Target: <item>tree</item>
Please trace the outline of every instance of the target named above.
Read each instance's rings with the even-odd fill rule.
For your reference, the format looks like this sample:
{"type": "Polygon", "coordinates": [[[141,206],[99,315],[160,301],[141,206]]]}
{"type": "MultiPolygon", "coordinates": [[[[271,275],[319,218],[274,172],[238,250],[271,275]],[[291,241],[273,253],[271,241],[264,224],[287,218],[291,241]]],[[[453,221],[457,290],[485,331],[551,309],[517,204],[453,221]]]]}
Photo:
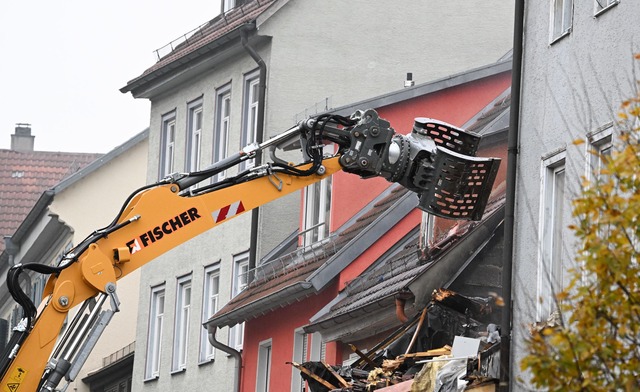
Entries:
{"type": "Polygon", "coordinates": [[[527,354],[520,364],[522,369],[530,371],[532,386],[553,391],[640,391],[640,95],[623,102],[619,115],[621,132],[611,156],[600,156],[603,162],[602,169],[592,175],[592,180],[583,179],[583,191],[573,202],[574,225],[570,226],[579,243],[579,251],[576,257],[578,268],[571,270],[569,285],[556,295],[559,322],[532,327],[526,344],[527,354]]]}

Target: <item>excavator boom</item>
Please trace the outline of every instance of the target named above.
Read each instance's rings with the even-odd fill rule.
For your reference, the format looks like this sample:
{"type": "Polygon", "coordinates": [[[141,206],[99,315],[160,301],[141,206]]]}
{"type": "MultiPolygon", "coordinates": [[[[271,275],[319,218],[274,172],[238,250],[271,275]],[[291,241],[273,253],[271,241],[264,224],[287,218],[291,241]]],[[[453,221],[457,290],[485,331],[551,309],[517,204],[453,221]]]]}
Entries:
{"type": "Polygon", "coordinates": [[[25,317],[0,359],[1,391],[55,391],[63,380],[73,381],[102,332],[119,307],[116,282],[171,249],[206,231],[248,211],[319,181],[341,170],[366,178],[382,177],[402,185],[418,194],[420,208],[437,215],[453,219],[481,219],[500,159],[474,157],[480,137],[444,123],[427,119],[417,119],[412,132],[407,136],[398,134],[373,110],[365,110],[348,117],[324,115],[304,121],[280,135],[260,144],[249,145],[237,153],[198,172],[174,174],[158,183],[143,187],[130,196],[113,222],[104,228],[97,230],[67,253],[59,265],[54,267],[32,264],[13,266],[8,275],[8,285],[13,297],[24,309],[25,317]],[[18,278],[25,270],[51,274],[45,289],[43,309],[39,312],[19,287],[18,278]],[[213,176],[256,156],[261,151],[271,151],[271,162],[242,172],[225,180],[207,184],[213,176]],[[277,157],[276,150],[298,148],[303,152],[301,165],[292,165],[277,157]],[[336,143],[338,152],[333,156],[322,156],[324,143],[336,143]],[[67,313],[77,307],[76,317],[64,328],[67,313]]]}

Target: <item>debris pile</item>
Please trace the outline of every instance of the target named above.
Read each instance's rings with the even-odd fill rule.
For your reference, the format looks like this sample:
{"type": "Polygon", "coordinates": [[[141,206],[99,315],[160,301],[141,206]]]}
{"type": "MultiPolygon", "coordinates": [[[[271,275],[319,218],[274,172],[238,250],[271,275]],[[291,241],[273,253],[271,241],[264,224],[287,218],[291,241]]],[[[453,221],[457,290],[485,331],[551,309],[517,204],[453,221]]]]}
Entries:
{"type": "Polygon", "coordinates": [[[310,392],[369,392],[373,391],[390,392],[431,391],[454,392],[467,390],[480,385],[492,385],[494,389],[481,389],[485,391],[495,390],[499,376],[500,361],[499,357],[500,333],[494,321],[499,317],[494,310],[502,304],[496,295],[486,298],[468,297],[446,289],[437,289],[432,295],[432,300],[424,310],[365,353],[351,344],[351,349],[359,358],[349,366],[331,366],[323,362],[290,363],[301,371],[301,376],[308,382],[310,392]]]}

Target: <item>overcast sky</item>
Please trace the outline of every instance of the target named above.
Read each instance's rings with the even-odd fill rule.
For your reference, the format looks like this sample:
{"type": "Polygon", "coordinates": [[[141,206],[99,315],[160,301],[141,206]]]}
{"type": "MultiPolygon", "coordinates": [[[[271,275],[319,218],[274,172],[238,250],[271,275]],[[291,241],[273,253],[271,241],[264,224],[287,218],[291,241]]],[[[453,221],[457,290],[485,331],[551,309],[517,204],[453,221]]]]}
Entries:
{"type": "Polygon", "coordinates": [[[8,148],[16,123],[30,123],[35,140],[35,149],[41,151],[96,152],[106,153],[148,127],[150,105],[147,99],[134,99],[130,93],[123,94],[118,90],[157,61],[154,51],[216,16],[220,9],[220,1],[188,0],[175,1],[161,0],[113,0],[106,2],[71,0],[59,1],[41,0],[4,2],[0,16],[0,49],[2,53],[0,64],[0,148],[8,148]]]}

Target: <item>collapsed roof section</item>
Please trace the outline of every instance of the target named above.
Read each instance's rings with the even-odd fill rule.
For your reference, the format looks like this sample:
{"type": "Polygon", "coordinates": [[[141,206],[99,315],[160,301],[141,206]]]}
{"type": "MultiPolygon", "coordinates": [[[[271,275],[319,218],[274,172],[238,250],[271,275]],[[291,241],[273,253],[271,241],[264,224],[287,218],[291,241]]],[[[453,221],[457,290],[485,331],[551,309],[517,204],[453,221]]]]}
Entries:
{"type": "Polygon", "coordinates": [[[420,259],[416,244],[418,237],[414,234],[407,238],[409,244],[393,257],[379,259],[361,276],[349,284],[339,296],[321,312],[314,316],[305,328],[308,333],[321,332],[326,341],[347,339],[355,334],[360,340],[388,330],[400,324],[396,316],[396,298],[403,296],[412,299],[414,306],[405,310],[410,315],[425,307],[430,300],[433,291],[442,287],[448,287],[468,264],[473,262],[478,254],[488,245],[502,222],[504,211],[504,192],[494,195],[488,204],[482,220],[478,222],[467,221],[461,222],[428,250],[428,260],[420,259]]]}

